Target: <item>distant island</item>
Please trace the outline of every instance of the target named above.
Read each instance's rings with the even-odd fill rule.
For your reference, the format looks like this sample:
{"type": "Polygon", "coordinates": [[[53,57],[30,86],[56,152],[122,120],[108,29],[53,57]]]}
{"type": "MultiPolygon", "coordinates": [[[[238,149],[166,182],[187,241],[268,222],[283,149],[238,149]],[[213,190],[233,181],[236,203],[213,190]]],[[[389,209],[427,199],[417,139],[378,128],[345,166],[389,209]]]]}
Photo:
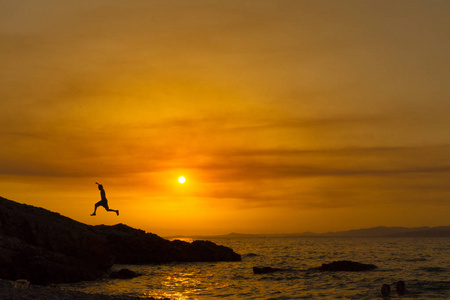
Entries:
{"type": "Polygon", "coordinates": [[[417,227],[413,228],[399,227],[388,227],[380,226],[378,227],[343,231],[320,233],[309,232],[286,234],[256,234],[234,233],[223,235],[201,235],[183,236],[182,235],[165,237],[168,239],[185,238],[200,238],[204,239],[209,238],[407,238],[405,237],[414,238],[439,237],[450,238],[450,226],[428,227],[417,227]]]}

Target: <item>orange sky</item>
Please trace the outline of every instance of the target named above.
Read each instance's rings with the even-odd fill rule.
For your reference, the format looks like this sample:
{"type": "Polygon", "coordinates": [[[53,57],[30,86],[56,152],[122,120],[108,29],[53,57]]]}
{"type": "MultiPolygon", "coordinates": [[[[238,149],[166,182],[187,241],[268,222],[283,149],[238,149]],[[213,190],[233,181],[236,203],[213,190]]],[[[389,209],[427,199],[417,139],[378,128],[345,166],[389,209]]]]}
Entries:
{"type": "Polygon", "coordinates": [[[0,196],[20,202],[43,207],[88,224],[113,224],[120,222],[162,235],[183,234],[222,234],[230,232],[262,233],[321,232],[376,226],[447,226],[450,204],[450,90],[448,85],[450,42],[450,3],[446,1],[272,1],[262,0],[116,1],[112,0],[66,1],[46,0],[0,1],[0,196]],[[120,210],[119,217],[100,208],[95,218],[89,216],[100,197],[95,181],[103,183],[111,208],[120,210]],[[187,178],[182,186],[177,180],[182,175],[187,178]]]}

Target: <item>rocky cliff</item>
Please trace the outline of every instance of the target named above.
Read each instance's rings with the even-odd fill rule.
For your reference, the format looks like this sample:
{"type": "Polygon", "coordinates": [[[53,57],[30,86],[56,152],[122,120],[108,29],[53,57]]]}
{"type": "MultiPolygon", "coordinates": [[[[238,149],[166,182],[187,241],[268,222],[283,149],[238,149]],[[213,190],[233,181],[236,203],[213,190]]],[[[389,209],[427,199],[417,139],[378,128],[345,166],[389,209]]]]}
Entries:
{"type": "Polygon", "coordinates": [[[219,246],[207,241],[196,241],[192,243],[177,241],[168,241],[156,235],[132,228],[122,224],[111,226],[92,226],[81,223],[47,210],[11,201],[0,197],[0,278],[15,280],[20,278],[27,279],[32,283],[41,284],[69,282],[94,279],[105,273],[114,263],[133,264],[140,264],[174,262],[209,261],[237,261],[241,259],[240,255],[235,253],[230,248],[219,246]]]}

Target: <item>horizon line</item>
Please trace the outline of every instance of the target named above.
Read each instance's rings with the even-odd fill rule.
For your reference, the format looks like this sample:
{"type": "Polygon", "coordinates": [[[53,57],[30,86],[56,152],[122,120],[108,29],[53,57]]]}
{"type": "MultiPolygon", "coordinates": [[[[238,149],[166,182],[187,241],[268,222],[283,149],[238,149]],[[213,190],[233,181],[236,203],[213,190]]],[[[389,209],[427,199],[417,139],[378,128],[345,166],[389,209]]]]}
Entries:
{"type": "Polygon", "coordinates": [[[424,229],[432,229],[450,227],[450,223],[449,225],[427,226],[408,227],[402,226],[386,226],[382,225],[371,227],[358,228],[354,229],[342,230],[335,231],[317,232],[309,231],[288,233],[284,232],[280,233],[251,233],[235,232],[231,232],[223,234],[179,234],[163,236],[164,238],[187,237],[220,237],[234,235],[259,236],[266,235],[270,236],[285,235],[303,235],[308,234],[321,235],[347,232],[367,230],[374,229],[382,228],[395,229],[395,228],[400,229],[406,229],[410,230],[419,229],[417,230],[424,229]]]}

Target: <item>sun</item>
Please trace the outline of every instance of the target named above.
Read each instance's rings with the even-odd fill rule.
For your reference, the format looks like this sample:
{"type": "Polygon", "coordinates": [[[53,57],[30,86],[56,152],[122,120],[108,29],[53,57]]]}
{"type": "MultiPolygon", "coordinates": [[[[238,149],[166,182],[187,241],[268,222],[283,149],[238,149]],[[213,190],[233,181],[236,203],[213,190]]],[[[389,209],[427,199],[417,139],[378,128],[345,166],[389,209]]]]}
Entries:
{"type": "Polygon", "coordinates": [[[178,178],[178,182],[181,184],[185,183],[186,180],[185,177],[181,176],[178,178]]]}

